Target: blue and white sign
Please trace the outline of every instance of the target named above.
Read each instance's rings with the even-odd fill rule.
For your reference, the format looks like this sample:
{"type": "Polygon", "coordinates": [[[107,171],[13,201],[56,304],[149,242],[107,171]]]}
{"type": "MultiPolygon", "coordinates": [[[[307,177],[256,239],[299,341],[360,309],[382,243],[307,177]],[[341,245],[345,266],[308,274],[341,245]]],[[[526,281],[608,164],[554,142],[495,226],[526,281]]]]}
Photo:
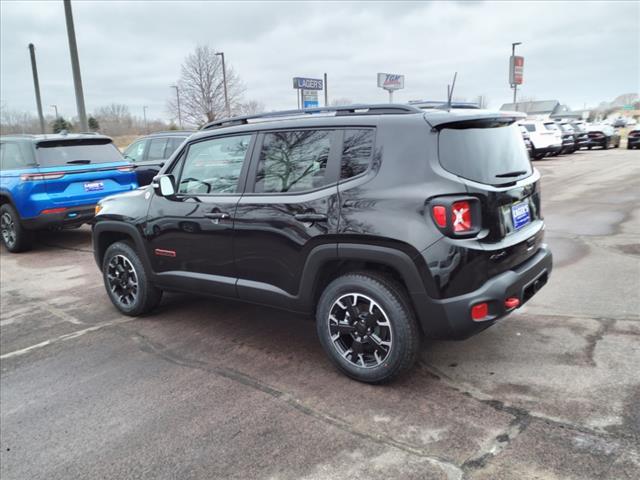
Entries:
{"type": "Polygon", "coordinates": [[[314,79],[310,78],[294,77],[293,80],[293,89],[316,90],[323,90],[324,86],[322,79],[314,79]]]}
{"type": "Polygon", "coordinates": [[[512,216],[514,229],[517,230],[530,222],[530,213],[529,206],[528,202],[524,202],[516,205],[512,206],[512,216]]]}
{"type": "Polygon", "coordinates": [[[302,90],[302,98],[303,108],[315,108],[319,106],[318,97],[318,90],[302,90]]]}

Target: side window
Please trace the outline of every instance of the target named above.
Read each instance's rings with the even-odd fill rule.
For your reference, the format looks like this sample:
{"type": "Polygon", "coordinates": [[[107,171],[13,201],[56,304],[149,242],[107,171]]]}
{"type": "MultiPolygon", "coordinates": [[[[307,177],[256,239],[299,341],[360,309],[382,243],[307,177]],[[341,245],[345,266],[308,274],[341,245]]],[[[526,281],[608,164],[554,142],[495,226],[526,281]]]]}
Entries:
{"type": "Polygon", "coordinates": [[[341,172],[341,179],[347,179],[358,175],[366,171],[370,163],[372,157],[374,145],[374,130],[370,129],[349,129],[344,131],[344,138],[342,151],[341,172]]]}
{"type": "Polygon", "coordinates": [[[236,136],[210,139],[193,144],[189,147],[184,163],[178,187],[178,193],[194,195],[203,194],[230,193],[236,192],[241,170],[246,157],[251,138],[251,135],[236,136]]]}
{"type": "Polygon", "coordinates": [[[165,149],[167,142],[168,138],[156,138],[150,140],[149,148],[147,155],[147,160],[161,160],[166,158],[164,155],[165,149]]]}
{"type": "Polygon", "coordinates": [[[524,124],[525,128],[530,132],[536,132],[535,125],[531,124],[524,124]]]}
{"type": "Polygon", "coordinates": [[[18,144],[14,143],[2,143],[0,146],[0,170],[6,170],[22,168],[26,165],[24,161],[18,144]]]}
{"type": "Polygon", "coordinates": [[[123,154],[126,159],[134,162],[141,161],[143,156],[147,140],[141,140],[134,143],[127,148],[123,154]]]}
{"type": "Polygon", "coordinates": [[[264,193],[296,192],[310,190],[321,187],[327,183],[327,165],[331,143],[332,130],[302,130],[265,133],[256,176],[255,192],[264,193]]]}
{"type": "Polygon", "coordinates": [[[165,158],[169,158],[182,143],[184,142],[185,138],[183,137],[170,137],[168,139],[164,154],[165,158]]]}

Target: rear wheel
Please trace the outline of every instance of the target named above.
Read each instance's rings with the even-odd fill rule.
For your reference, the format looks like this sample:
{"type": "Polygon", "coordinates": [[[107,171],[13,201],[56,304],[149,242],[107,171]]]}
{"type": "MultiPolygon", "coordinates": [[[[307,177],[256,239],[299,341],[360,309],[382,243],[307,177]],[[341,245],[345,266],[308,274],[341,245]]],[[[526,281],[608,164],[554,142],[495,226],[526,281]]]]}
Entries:
{"type": "Polygon", "coordinates": [[[2,242],[9,251],[13,253],[18,253],[31,249],[33,241],[33,232],[26,229],[21,225],[19,215],[12,205],[8,204],[3,204],[0,208],[0,235],[2,242]]]}
{"type": "Polygon", "coordinates": [[[367,383],[383,383],[391,380],[409,369],[414,363],[419,349],[420,333],[411,307],[402,288],[388,278],[369,273],[355,273],[342,276],[333,281],[325,290],[319,300],[316,317],[317,332],[322,346],[334,364],[349,377],[367,383]]]}
{"type": "Polygon", "coordinates": [[[602,146],[603,149],[606,150],[609,148],[609,140],[605,140],[605,141],[602,146]]]}
{"type": "Polygon", "coordinates": [[[156,287],[150,282],[141,260],[132,245],[127,242],[116,242],[108,247],[102,262],[102,270],[105,287],[113,304],[125,315],[136,316],[150,312],[160,303],[162,296],[162,291],[156,287]]]}

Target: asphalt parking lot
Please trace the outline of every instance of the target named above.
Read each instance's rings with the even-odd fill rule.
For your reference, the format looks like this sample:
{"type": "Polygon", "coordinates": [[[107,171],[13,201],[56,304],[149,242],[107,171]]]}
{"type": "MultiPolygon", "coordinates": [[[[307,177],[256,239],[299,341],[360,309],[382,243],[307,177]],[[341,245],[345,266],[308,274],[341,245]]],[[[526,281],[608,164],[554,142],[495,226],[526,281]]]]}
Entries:
{"type": "Polygon", "coordinates": [[[640,151],[584,151],[535,163],[543,174],[543,211],[556,266],[548,285],[525,307],[495,326],[464,342],[425,342],[419,364],[411,374],[388,386],[369,386],[353,382],[334,370],[321,350],[312,323],[290,314],[255,306],[175,294],[166,296],[155,315],[136,319],[120,316],[109,302],[92,257],[89,228],[40,236],[35,251],[21,255],[0,254],[0,414],[0,475],[3,479],[190,478],[253,479],[387,478],[418,479],[638,479],[640,467],[640,151]]]}

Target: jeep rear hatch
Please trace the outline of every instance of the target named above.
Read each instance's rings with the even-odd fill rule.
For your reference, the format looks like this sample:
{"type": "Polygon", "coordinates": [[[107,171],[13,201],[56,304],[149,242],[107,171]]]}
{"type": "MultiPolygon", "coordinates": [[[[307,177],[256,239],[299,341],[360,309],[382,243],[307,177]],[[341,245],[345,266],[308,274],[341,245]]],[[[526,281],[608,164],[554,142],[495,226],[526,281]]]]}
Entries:
{"type": "Polygon", "coordinates": [[[512,184],[531,175],[533,171],[519,127],[514,122],[515,118],[506,117],[502,118],[485,118],[456,121],[441,124],[435,127],[439,132],[439,160],[442,167],[446,170],[461,177],[472,181],[495,186],[512,184]]]}

